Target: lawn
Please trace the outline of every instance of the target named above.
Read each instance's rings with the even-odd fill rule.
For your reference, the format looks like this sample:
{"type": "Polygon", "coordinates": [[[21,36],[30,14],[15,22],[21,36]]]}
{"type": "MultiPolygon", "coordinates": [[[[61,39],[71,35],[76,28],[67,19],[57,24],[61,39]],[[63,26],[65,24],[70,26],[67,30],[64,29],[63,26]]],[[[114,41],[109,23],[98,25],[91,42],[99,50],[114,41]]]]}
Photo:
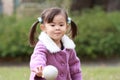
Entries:
{"type": "Polygon", "coordinates": [[[83,71],[83,80],[120,80],[120,66],[115,66],[117,67],[113,66],[94,66],[96,67],[90,66],[84,66],[82,67],[83,71]]]}
{"type": "MultiPolygon", "coordinates": [[[[82,66],[83,80],[120,80],[120,67],[118,66],[82,66]]],[[[30,70],[29,72],[29,67],[25,66],[19,67],[11,66],[13,67],[9,66],[11,67],[4,67],[6,66],[2,67],[4,66],[0,67],[0,80],[29,80],[29,76],[30,70]]]]}
{"type": "Polygon", "coordinates": [[[29,80],[29,71],[30,73],[29,68],[30,67],[17,67],[11,66],[13,67],[9,66],[11,67],[2,67],[4,66],[0,67],[0,80],[29,80]]]}

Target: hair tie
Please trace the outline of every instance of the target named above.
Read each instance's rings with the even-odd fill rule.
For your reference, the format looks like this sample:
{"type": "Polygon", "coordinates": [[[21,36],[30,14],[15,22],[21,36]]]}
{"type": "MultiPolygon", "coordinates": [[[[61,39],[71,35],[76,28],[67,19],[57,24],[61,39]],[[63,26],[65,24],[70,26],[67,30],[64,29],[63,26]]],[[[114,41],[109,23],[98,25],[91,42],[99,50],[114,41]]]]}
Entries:
{"type": "Polygon", "coordinates": [[[70,24],[71,23],[71,19],[72,18],[68,17],[68,21],[66,21],[70,24]]]}
{"type": "Polygon", "coordinates": [[[41,24],[43,21],[41,17],[38,17],[38,20],[41,24]]]}

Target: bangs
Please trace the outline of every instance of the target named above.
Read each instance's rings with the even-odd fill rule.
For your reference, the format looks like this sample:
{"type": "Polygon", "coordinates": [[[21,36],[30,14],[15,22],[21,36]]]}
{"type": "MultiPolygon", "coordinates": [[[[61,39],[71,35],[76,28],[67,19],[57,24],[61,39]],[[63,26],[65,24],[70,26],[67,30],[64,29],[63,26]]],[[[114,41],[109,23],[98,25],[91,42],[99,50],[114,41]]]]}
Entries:
{"type": "Polygon", "coordinates": [[[54,17],[60,13],[61,11],[57,9],[53,9],[46,17],[46,20],[45,21],[49,23],[53,22],[54,17]]]}
{"type": "Polygon", "coordinates": [[[64,14],[64,15],[66,18],[67,21],[67,14],[63,11],[60,9],[51,9],[53,10],[49,11],[50,12],[46,15],[45,20],[48,24],[49,23],[53,22],[54,17],[59,14],[64,14]]]}

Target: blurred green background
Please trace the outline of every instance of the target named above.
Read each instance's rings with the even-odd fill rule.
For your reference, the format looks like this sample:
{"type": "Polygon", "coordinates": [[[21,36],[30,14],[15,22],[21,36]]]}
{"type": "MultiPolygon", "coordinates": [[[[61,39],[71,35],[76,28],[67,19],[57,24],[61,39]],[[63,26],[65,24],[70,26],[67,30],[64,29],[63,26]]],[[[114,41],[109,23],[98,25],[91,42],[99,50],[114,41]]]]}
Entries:
{"type": "MultiPolygon", "coordinates": [[[[75,23],[77,24],[79,33],[78,34],[78,35],[74,40],[76,44],[76,51],[78,56],[81,60],[82,68],[83,80],[102,80],[100,79],[107,80],[120,80],[120,67],[119,69],[120,63],[120,36],[119,38],[120,32],[120,0],[55,0],[4,0],[0,0],[0,80],[28,80],[30,72],[28,62],[29,64],[29,60],[34,48],[29,45],[28,39],[29,31],[31,27],[31,25],[38,19],[36,18],[40,16],[41,11],[42,11],[47,8],[54,7],[59,7],[64,8],[75,23]]],[[[40,31],[38,26],[37,33],[37,35],[39,35],[40,31]]]]}
{"type": "MultiPolygon", "coordinates": [[[[29,58],[33,50],[33,48],[29,46],[28,37],[29,31],[31,27],[35,20],[36,21],[42,10],[46,8],[53,7],[59,7],[63,8],[67,11],[69,15],[76,23],[77,24],[79,33],[75,40],[76,46],[77,55],[82,59],[89,59],[87,60],[94,59],[99,59],[118,58],[120,57],[120,36],[119,38],[120,30],[120,11],[119,13],[120,7],[120,1],[118,0],[113,1],[109,0],[105,0],[101,1],[97,0],[63,0],[65,1],[59,0],[55,1],[49,0],[11,0],[7,1],[3,0],[0,0],[0,41],[0,55],[1,59],[8,58],[18,58],[22,60],[29,60],[29,58]]],[[[38,35],[40,32],[40,30],[38,30],[38,35]]]]}

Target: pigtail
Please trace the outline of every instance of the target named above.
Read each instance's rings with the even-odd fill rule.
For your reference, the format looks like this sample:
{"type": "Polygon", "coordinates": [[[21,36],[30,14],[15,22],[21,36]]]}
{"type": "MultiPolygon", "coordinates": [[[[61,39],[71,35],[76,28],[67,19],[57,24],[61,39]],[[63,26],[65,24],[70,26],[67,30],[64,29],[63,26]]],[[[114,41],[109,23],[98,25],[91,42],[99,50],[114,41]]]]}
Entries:
{"type": "Polygon", "coordinates": [[[72,33],[71,37],[74,39],[77,34],[77,26],[71,19],[71,29],[72,33]]]}
{"type": "Polygon", "coordinates": [[[40,21],[36,21],[35,24],[34,22],[30,30],[29,37],[29,41],[31,46],[35,46],[36,43],[35,38],[36,28],[39,22],[40,21]]]}

